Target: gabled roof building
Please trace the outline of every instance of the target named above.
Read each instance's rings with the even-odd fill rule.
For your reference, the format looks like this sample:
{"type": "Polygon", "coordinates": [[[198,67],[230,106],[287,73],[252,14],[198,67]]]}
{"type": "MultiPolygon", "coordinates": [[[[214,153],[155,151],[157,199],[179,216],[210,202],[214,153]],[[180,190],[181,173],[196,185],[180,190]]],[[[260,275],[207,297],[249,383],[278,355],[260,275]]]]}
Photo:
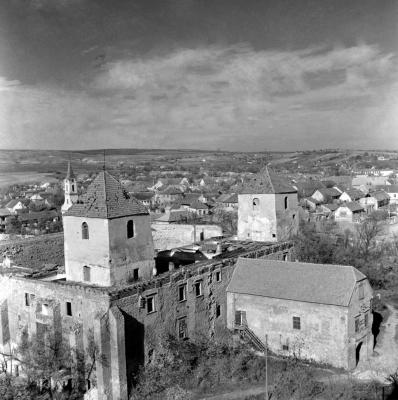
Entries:
{"type": "Polygon", "coordinates": [[[373,339],[371,331],[372,321],[371,304],[372,290],[366,276],[352,266],[329,265],[246,258],[239,258],[227,289],[227,323],[229,328],[240,330],[248,329],[269,346],[270,350],[278,354],[288,355],[299,354],[303,358],[329,364],[347,369],[355,368],[361,354],[365,356],[367,351],[372,351],[373,339]]]}

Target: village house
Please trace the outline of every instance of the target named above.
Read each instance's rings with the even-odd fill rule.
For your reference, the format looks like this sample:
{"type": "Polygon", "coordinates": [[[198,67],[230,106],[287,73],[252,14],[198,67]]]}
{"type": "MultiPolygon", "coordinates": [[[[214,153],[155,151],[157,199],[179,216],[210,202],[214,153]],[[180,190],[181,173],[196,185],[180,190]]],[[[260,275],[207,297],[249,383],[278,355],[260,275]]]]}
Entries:
{"type": "Polygon", "coordinates": [[[361,218],[365,212],[365,210],[359,203],[355,202],[345,202],[338,206],[338,208],[334,212],[334,218],[336,222],[360,222],[361,218]]]}
{"type": "Polygon", "coordinates": [[[331,203],[327,204],[320,204],[317,210],[318,211],[324,215],[329,218],[333,217],[336,210],[338,209],[339,205],[335,203],[331,203]]]}
{"type": "Polygon", "coordinates": [[[315,190],[311,197],[320,203],[333,202],[333,201],[338,199],[341,195],[341,191],[335,188],[322,188],[315,190]]]}
{"type": "Polygon", "coordinates": [[[154,206],[155,206],[155,194],[152,192],[140,192],[136,193],[129,193],[138,200],[149,209],[150,208],[154,206]]]}
{"type": "Polygon", "coordinates": [[[234,193],[230,194],[223,194],[219,196],[216,200],[216,205],[217,209],[218,209],[231,212],[233,211],[237,211],[238,207],[238,195],[234,193]]]}
{"type": "Polygon", "coordinates": [[[256,337],[274,353],[284,355],[292,355],[346,369],[354,369],[360,358],[366,359],[373,350],[372,319],[371,301],[373,296],[371,287],[365,275],[352,266],[327,265],[259,259],[239,258],[227,289],[227,322],[229,329],[233,329],[256,337]]]}
{"type": "Polygon", "coordinates": [[[396,184],[390,184],[392,185],[388,185],[378,186],[377,188],[378,190],[382,190],[388,194],[390,198],[389,203],[390,204],[398,205],[398,185],[396,184]]]}
{"type": "Polygon", "coordinates": [[[390,201],[390,197],[385,191],[381,190],[382,191],[376,191],[370,192],[359,201],[361,205],[366,211],[368,213],[370,213],[384,207],[388,206],[388,205],[390,201]]]}
{"type": "Polygon", "coordinates": [[[347,190],[342,193],[339,198],[339,201],[344,202],[352,202],[357,201],[364,197],[364,193],[361,190],[357,189],[349,189],[351,190],[347,190]]]}
{"type": "Polygon", "coordinates": [[[27,210],[27,208],[25,204],[24,205],[25,201],[21,199],[13,199],[8,202],[5,207],[7,210],[13,214],[17,214],[18,211],[27,210]]]}

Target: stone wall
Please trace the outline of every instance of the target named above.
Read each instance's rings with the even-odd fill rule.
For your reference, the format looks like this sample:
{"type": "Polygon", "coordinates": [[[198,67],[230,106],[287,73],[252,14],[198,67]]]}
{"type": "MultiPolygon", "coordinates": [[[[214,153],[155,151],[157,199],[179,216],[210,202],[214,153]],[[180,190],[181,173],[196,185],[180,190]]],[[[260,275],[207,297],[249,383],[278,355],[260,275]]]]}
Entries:
{"type": "Polygon", "coordinates": [[[222,236],[222,228],[217,225],[196,225],[196,226],[189,224],[163,224],[154,222],[152,225],[152,232],[155,250],[165,250],[188,245],[194,242],[209,238],[222,236]],[[195,231],[195,237],[193,236],[195,231]],[[203,231],[203,237],[201,235],[203,231]]]}
{"type": "Polygon", "coordinates": [[[348,308],[312,303],[299,302],[281,299],[268,298],[243,294],[227,293],[228,307],[228,327],[233,330],[235,321],[235,311],[245,311],[248,326],[264,344],[267,338],[269,347],[272,352],[283,355],[295,355],[301,358],[332,364],[337,367],[348,368],[348,332],[347,328],[348,320],[348,308]],[[293,317],[299,317],[301,326],[299,330],[293,328],[293,317]]]}

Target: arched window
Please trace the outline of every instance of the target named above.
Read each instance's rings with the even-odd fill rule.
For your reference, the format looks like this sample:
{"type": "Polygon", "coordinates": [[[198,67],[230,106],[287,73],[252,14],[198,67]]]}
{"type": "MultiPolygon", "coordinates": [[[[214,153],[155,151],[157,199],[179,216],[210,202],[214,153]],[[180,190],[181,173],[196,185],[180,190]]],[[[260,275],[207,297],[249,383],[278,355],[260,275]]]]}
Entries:
{"type": "Polygon", "coordinates": [[[260,204],[260,200],[258,198],[254,198],[252,203],[253,209],[254,210],[258,210],[260,204]]]}
{"type": "Polygon", "coordinates": [[[288,198],[289,197],[285,196],[284,201],[284,208],[287,209],[288,207],[288,198]]]}
{"type": "Polygon", "coordinates": [[[82,239],[89,239],[89,231],[88,224],[85,222],[83,222],[82,225],[82,239]]]}
{"type": "Polygon", "coordinates": [[[127,238],[131,238],[134,237],[134,224],[133,220],[129,220],[127,223],[127,238]]]}

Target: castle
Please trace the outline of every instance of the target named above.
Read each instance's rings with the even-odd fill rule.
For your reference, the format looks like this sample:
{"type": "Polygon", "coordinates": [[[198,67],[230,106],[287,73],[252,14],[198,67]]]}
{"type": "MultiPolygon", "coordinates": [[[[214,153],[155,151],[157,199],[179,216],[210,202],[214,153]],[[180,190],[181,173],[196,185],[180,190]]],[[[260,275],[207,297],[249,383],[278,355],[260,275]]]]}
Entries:
{"type": "Polygon", "coordinates": [[[250,182],[246,183],[239,200],[238,239],[226,238],[220,239],[217,245],[221,252],[216,257],[179,268],[170,265],[170,270],[157,275],[149,214],[139,201],[128,195],[118,181],[107,171],[101,171],[83,196],[77,196],[77,183],[69,165],[65,186],[65,202],[63,209],[65,261],[65,273],[56,275],[34,275],[10,269],[1,271],[0,282],[3,289],[0,295],[1,319],[0,346],[17,345],[24,331],[35,335],[61,334],[67,344],[84,352],[88,348],[90,337],[94,338],[102,357],[95,359],[95,368],[89,376],[82,377],[87,390],[95,393],[98,400],[127,400],[132,387],[132,377],[139,367],[149,360],[157,345],[157,333],[163,329],[181,339],[201,334],[216,338],[223,335],[227,326],[227,289],[238,258],[278,260],[290,260],[293,246],[285,233],[298,229],[297,192],[287,185],[281,185],[265,168],[250,182]]]}

